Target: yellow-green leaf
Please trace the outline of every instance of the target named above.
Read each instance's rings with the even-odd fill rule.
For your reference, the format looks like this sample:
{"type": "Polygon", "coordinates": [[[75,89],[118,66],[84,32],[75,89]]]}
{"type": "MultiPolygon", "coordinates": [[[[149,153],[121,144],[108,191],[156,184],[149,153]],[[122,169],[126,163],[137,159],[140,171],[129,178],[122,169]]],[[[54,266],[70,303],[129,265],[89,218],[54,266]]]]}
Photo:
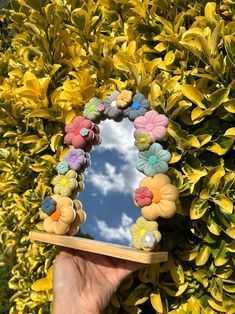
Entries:
{"type": "Polygon", "coordinates": [[[158,288],[155,292],[150,295],[150,300],[153,307],[158,313],[163,313],[163,306],[160,293],[159,289],[158,288]]]}
{"type": "Polygon", "coordinates": [[[227,227],[226,233],[227,235],[234,239],[235,239],[235,226],[232,227],[228,228],[227,227]]]}
{"type": "Polygon", "coordinates": [[[191,219],[198,219],[202,217],[208,209],[209,205],[207,200],[204,200],[199,198],[195,198],[192,202],[191,204],[190,211],[190,215],[191,219]]]}
{"type": "Polygon", "coordinates": [[[204,98],[203,94],[196,88],[191,85],[187,84],[183,85],[182,85],[180,89],[184,96],[190,100],[201,108],[206,109],[205,105],[202,102],[202,101],[204,98]]]}
{"type": "Polygon", "coordinates": [[[196,264],[197,266],[201,266],[205,265],[209,258],[211,253],[211,248],[209,246],[205,245],[203,245],[200,250],[196,258],[196,264]]]}
{"type": "Polygon", "coordinates": [[[53,152],[55,152],[63,136],[60,132],[55,134],[51,137],[51,141],[50,146],[53,152]]]}
{"type": "Polygon", "coordinates": [[[214,198],[213,197],[213,202],[218,205],[221,209],[225,211],[225,212],[230,214],[233,213],[233,204],[230,199],[225,196],[221,194],[222,195],[219,195],[214,198]]]}

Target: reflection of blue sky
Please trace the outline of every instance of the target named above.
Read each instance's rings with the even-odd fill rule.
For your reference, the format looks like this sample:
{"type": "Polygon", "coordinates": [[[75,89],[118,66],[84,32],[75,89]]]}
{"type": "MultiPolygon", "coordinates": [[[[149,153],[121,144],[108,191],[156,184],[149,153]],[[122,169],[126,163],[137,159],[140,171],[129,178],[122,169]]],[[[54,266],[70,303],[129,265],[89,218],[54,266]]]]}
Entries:
{"type": "Polygon", "coordinates": [[[140,210],[134,206],[132,196],[134,191],[143,175],[138,172],[135,167],[137,156],[137,150],[134,145],[133,130],[133,124],[125,119],[123,122],[105,121],[100,123],[101,130],[102,144],[96,148],[91,153],[92,166],[85,172],[85,190],[78,196],[82,202],[88,218],[81,228],[83,232],[88,233],[98,240],[127,245],[130,244],[130,226],[140,215],[140,210]]]}

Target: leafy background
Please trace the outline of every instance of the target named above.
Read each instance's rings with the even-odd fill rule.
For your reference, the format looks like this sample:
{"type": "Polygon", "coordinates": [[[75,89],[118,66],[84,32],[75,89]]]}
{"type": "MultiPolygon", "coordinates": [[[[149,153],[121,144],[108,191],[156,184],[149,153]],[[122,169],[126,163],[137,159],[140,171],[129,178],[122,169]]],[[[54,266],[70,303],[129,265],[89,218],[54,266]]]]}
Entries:
{"type": "Polygon", "coordinates": [[[152,108],[170,117],[168,136],[164,144],[173,154],[169,174],[180,192],[181,207],[176,216],[166,221],[160,220],[160,229],[163,234],[162,248],[169,250],[169,261],[159,265],[153,265],[127,278],[113,297],[104,313],[223,313],[234,314],[234,294],[235,290],[234,271],[235,230],[234,203],[235,156],[234,149],[235,129],[234,124],[235,102],[235,39],[234,0],[212,2],[183,0],[99,0],[95,1],[63,0],[12,0],[8,11],[1,17],[0,72],[0,170],[0,191],[1,199],[0,222],[0,273],[1,277],[0,300],[0,313],[49,313],[52,299],[51,286],[51,267],[57,252],[55,247],[29,241],[29,231],[40,226],[38,210],[42,198],[51,191],[49,184],[56,163],[66,151],[63,145],[63,128],[75,115],[80,113],[86,101],[94,95],[102,98],[117,88],[142,92],[151,102],[152,108]]]}

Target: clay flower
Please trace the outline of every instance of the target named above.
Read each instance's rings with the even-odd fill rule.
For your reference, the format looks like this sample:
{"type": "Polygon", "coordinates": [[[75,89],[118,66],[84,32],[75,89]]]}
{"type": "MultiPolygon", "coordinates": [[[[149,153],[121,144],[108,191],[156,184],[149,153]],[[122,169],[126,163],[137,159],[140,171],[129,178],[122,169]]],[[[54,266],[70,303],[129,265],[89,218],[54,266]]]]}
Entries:
{"type": "Polygon", "coordinates": [[[76,181],[77,176],[76,172],[74,170],[70,170],[64,175],[58,175],[53,178],[51,182],[54,186],[54,193],[59,194],[63,196],[68,196],[70,195],[72,191],[76,189],[78,185],[77,180],[76,181]]]}
{"type": "Polygon", "coordinates": [[[149,251],[153,250],[156,244],[160,242],[161,238],[161,234],[158,230],[158,223],[155,221],[149,221],[147,220],[143,217],[139,217],[136,222],[136,223],[131,226],[130,230],[132,238],[132,243],[135,248],[144,250],[149,251]],[[151,239],[148,239],[149,235],[149,232],[152,232],[151,239]],[[154,236],[155,240],[153,244],[152,239],[154,236]]]}
{"type": "Polygon", "coordinates": [[[93,139],[93,146],[97,140],[94,143],[94,140],[97,134],[98,126],[95,126],[93,122],[87,119],[86,119],[82,116],[78,116],[73,119],[73,121],[65,126],[65,130],[67,134],[66,134],[64,139],[66,144],[71,145],[72,145],[76,148],[82,148],[85,150],[86,145],[92,141],[93,139]]]}
{"type": "Polygon", "coordinates": [[[144,151],[138,153],[138,158],[136,166],[137,170],[138,170],[143,173],[147,176],[153,176],[157,173],[164,173],[168,171],[168,166],[167,162],[169,162],[171,158],[171,154],[166,150],[164,150],[162,146],[158,143],[155,143],[150,146],[149,150],[144,151]]]}
{"type": "Polygon", "coordinates": [[[78,200],[74,200],[73,203],[75,210],[76,214],[75,218],[71,224],[69,229],[67,233],[69,235],[76,235],[79,230],[80,225],[86,220],[86,214],[84,210],[82,208],[82,203],[78,200]]]}
{"type": "Polygon", "coordinates": [[[71,200],[72,199],[76,199],[79,194],[79,192],[81,192],[85,187],[84,182],[84,178],[82,174],[78,174],[76,180],[77,180],[77,184],[78,184],[76,188],[77,189],[74,189],[70,195],[71,200]]]}
{"type": "Polygon", "coordinates": [[[159,114],[155,111],[153,110],[149,110],[151,111],[146,112],[144,116],[140,117],[137,117],[134,122],[134,126],[136,129],[134,133],[135,137],[139,134],[144,133],[148,133],[151,137],[153,141],[154,142],[158,141],[164,138],[165,134],[166,135],[168,123],[168,119],[165,115],[161,114],[159,114]]]}
{"type": "Polygon", "coordinates": [[[131,91],[123,90],[117,97],[116,103],[118,108],[122,109],[126,108],[131,101],[132,99],[132,93],[131,91]]]}
{"type": "Polygon", "coordinates": [[[150,249],[150,250],[154,248],[157,243],[156,237],[155,236],[153,232],[145,232],[143,236],[141,237],[141,241],[143,245],[146,249],[150,249]]]}
{"type": "Polygon", "coordinates": [[[61,196],[59,195],[52,195],[53,200],[56,202],[56,210],[49,216],[45,217],[43,224],[44,229],[46,232],[53,233],[60,235],[64,235],[69,229],[70,225],[74,219],[76,214],[74,209],[72,200],[70,198],[61,196]]]}
{"type": "Polygon", "coordinates": [[[121,93],[117,91],[114,91],[110,96],[106,97],[106,98],[103,103],[105,107],[104,114],[110,119],[114,119],[119,118],[122,114],[122,110],[120,110],[117,106],[117,96],[121,93]]]}
{"type": "Polygon", "coordinates": [[[150,103],[149,102],[141,93],[137,93],[133,98],[133,100],[131,106],[125,109],[124,108],[123,114],[124,112],[124,116],[129,118],[129,120],[134,121],[137,117],[142,116],[146,113],[148,108],[150,107],[150,103]]]}
{"type": "Polygon", "coordinates": [[[101,103],[97,106],[97,110],[101,113],[105,110],[105,107],[103,103],[101,103]]]}
{"type": "Polygon", "coordinates": [[[149,149],[149,148],[153,142],[152,139],[148,133],[142,133],[137,135],[136,136],[135,143],[136,147],[140,150],[145,150],[149,149]]]}
{"type": "Polygon", "coordinates": [[[74,170],[74,171],[78,172],[86,162],[86,157],[85,152],[81,149],[80,149],[73,148],[68,151],[68,153],[64,156],[64,160],[69,164],[70,169],[74,170]]]}
{"type": "Polygon", "coordinates": [[[85,171],[85,169],[91,165],[90,154],[86,152],[85,151],[85,155],[84,155],[86,160],[84,164],[82,166],[79,171],[79,173],[81,173],[85,171]]]}
{"type": "Polygon", "coordinates": [[[141,207],[149,205],[152,203],[153,194],[152,193],[148,188],[149,187],[142,187],[135,190],[135,194],[134,199],[137,206],[141,207]]]}
{"type": "Polygon", "coordinates": [[[68,172],[69,170],[69,166],[68,162],[63,160],[64,161],[62,161],[58,163],[56,168],[59,174],[64,174],[68,172]]]}
{"type": "Polygon", "coordinates": [[[44,213],[48,215],[51,215],[56,209],[56,203],[54,199],[52,197],[48,196],[43,200],[43,201],[41,205],[41,208],[44,213]]]}
{"type": "Polygon", "coordinates": [[[149,177],[142,179],[140,183],[140,187],[146,187],[152,192],[153,196],[151,204],[143,206],[141,210],[144,218],[150,220],[155,220],[159,217],[166,218],[170,218],[175,214],[176,210],[176,206],[175,202],[177,201],[178,197],[178,191],[176,187],[172,185],[170,180],[168,176],[164,174],[156,174],[153,178],[149,177]]]}
{"type": "Polygon", "coordinates": [[[90,99],[88,103],[87,102],[84,108],[83,115],[86,119],[93,121],[94,121],[101,117],[101,111],[98,110],[98,106],[103,102],[101,100],[95,97],[94,97],[90,99]]]}
{"type": "Polygon", "coordinates": [[[97,145],[101,143],[100,132],[100,130],[98,126],[96,125],[95,124],[92,130],[94,134],[94,138],[83,147],[83,150],[86,152],[90,152],[92,149],[93,145],[97,145]]]}

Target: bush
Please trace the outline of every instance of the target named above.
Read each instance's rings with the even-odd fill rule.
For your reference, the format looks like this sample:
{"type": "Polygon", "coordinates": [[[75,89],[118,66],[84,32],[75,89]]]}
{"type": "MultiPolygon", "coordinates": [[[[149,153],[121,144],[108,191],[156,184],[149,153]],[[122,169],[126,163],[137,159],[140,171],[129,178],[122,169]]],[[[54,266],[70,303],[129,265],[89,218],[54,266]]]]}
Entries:
{"type": "Polygon", "coordinates": [[[54,171],[54,166],[63,153],[63,128],[75,115],[80,113],[86,101],[94,95],[102,98],[115,89],[128,89],[141,92],[149,98],[153,108],[171,118],[167,138],[164,144],[173,153],[169,174],[181,193],[177,215],[169,220],[159,222],[163,236],[162,249],[169,250],[169,261],[160,265],[153,265],[126,279],[120,287],[105,312],[110,313],[177,313],[233,313],[234,305],[234,254],[235,224],[233,203],[234,199],[234,140],[235,86],[234,82],[235,50],[234,2],[230,0],[212,2],[183,0],[115,0],[82,1],[78,0],[12,0],[7,29],[12,36],[10,44],[3,42],[0,63],[1,171],[0,178],[2,205],[0,213],[0,249],[6,259],[0,264],[7,265],[11,270],[11,277],[8,283],[11,295],[10,313],[48,313],[50,308],[51,292],[47,273],[57,252],[52,246],[29,242],[29,233],[36,225],[40,228],[38,210],[42,198],[51,191],[49,183],[54,171]],[[40,287],[36,284],[41,278],[45,278],[40,287]]]}

